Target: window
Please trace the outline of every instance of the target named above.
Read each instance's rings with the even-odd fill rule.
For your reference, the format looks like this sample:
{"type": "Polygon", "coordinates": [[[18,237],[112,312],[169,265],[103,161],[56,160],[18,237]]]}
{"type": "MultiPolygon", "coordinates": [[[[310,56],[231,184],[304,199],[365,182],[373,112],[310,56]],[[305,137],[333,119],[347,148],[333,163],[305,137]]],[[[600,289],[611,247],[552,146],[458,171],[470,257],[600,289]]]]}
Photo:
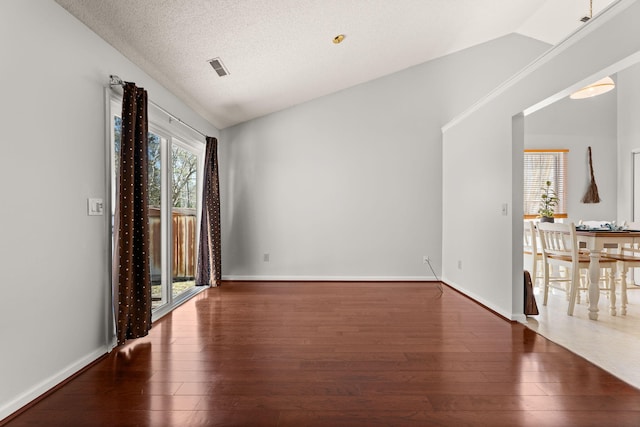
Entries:
{"type": "MultiPolygon", "coordinates": [[[[167,124],[161,115],[152,115],[151,107],[149,111],[148,156],[148,193],[150,244],[150,273],[152,292],[153,317],[158,318],[197,292],[195,285],[195,268],[197,249],[202,168],[204,152],[204,144],[171,126],[171,121],[167,124]]],[[[119,161],[120,143],[122,127],[120,99],[111,99],[111,164],[112,210],[115,209],[115,192],[119,161]]]]}
{"type": "Polygon", "coordinates": [[[546,181],[550,181],[552,187],[560,200],[555,210],[555,218],[567,218],[567,195],[566,191],[567,173],[567,149],[560,149],[558,150],[525,150],[524,155],[524,219],[532,219],[537,217],[542,192],[542,188],[546,186],[546,181]]]}

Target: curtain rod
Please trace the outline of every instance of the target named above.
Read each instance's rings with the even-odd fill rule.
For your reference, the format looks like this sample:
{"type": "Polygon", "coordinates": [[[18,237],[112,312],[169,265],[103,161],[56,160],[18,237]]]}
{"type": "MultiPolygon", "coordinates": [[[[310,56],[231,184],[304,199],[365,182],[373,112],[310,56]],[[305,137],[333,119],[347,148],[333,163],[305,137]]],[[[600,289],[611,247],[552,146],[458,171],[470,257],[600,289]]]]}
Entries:
{"type": "MultiPolygon", "coordinates": [[[[200,131],[186,123],[179,118],[157,104],[152,101],[148,100],[148,102],[164,113],[168,115],[170,119],[174,119],[184,126],[192,130],[197,133],[206,138],[207,136],[206,134],[200,131]]],[[[124,86],[125,82],[121,78],[116,75],[110,75],[110,79],[109,84],[111,86],[124,86]]]]}

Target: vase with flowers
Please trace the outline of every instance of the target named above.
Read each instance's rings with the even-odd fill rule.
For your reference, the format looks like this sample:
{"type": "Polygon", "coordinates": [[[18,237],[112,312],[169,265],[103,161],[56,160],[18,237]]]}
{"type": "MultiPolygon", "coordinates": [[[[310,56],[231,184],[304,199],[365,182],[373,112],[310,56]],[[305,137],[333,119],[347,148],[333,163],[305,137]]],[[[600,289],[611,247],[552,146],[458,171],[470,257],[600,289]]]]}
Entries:
{"type": "Polygon", "coordinates": [[[541,222],[554,222],[554,215],[555,209],[559,203],[559,199],[552,185],[551,181],[546,181],[545,186],[541,188],[542,192],[541,194],[540,205],[538,212],[541,222]]]}

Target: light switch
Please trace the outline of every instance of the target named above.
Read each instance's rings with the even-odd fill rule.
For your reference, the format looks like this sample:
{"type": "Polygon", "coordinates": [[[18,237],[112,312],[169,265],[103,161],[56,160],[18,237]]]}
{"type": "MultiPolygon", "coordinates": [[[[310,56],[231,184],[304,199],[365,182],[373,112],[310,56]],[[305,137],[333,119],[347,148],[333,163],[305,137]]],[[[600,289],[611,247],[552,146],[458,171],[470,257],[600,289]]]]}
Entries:
{"type": "Polygon", "coordinates": [[[88,201],[88,215],[91,216],[96,216],[103,215],[104,211],[104,208],[103,199],[97,198],[89,198],[88,201]]]}
{"type": "Polygon", "coordinates": [[[503,216],[507,216],[508,214],[508,203],[503,203],[501,207],[501,212],[503,216]]]}

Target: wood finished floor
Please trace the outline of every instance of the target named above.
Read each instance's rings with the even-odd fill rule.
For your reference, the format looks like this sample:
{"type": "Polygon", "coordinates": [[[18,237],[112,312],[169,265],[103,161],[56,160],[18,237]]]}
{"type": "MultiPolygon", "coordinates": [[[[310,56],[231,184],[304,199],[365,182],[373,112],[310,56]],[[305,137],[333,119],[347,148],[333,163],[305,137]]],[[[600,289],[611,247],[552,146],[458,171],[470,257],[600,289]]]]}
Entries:
{"type": "Polygon", "coordinates": [[[8,422],[7,426],[490,426],[640,426],[640,391],[519,324],[507,322],[446,286],[442,295],[435,283],[231,283],[204,292],[154,324],[150,335],[119,348],[72,381],[8,422]]]}

